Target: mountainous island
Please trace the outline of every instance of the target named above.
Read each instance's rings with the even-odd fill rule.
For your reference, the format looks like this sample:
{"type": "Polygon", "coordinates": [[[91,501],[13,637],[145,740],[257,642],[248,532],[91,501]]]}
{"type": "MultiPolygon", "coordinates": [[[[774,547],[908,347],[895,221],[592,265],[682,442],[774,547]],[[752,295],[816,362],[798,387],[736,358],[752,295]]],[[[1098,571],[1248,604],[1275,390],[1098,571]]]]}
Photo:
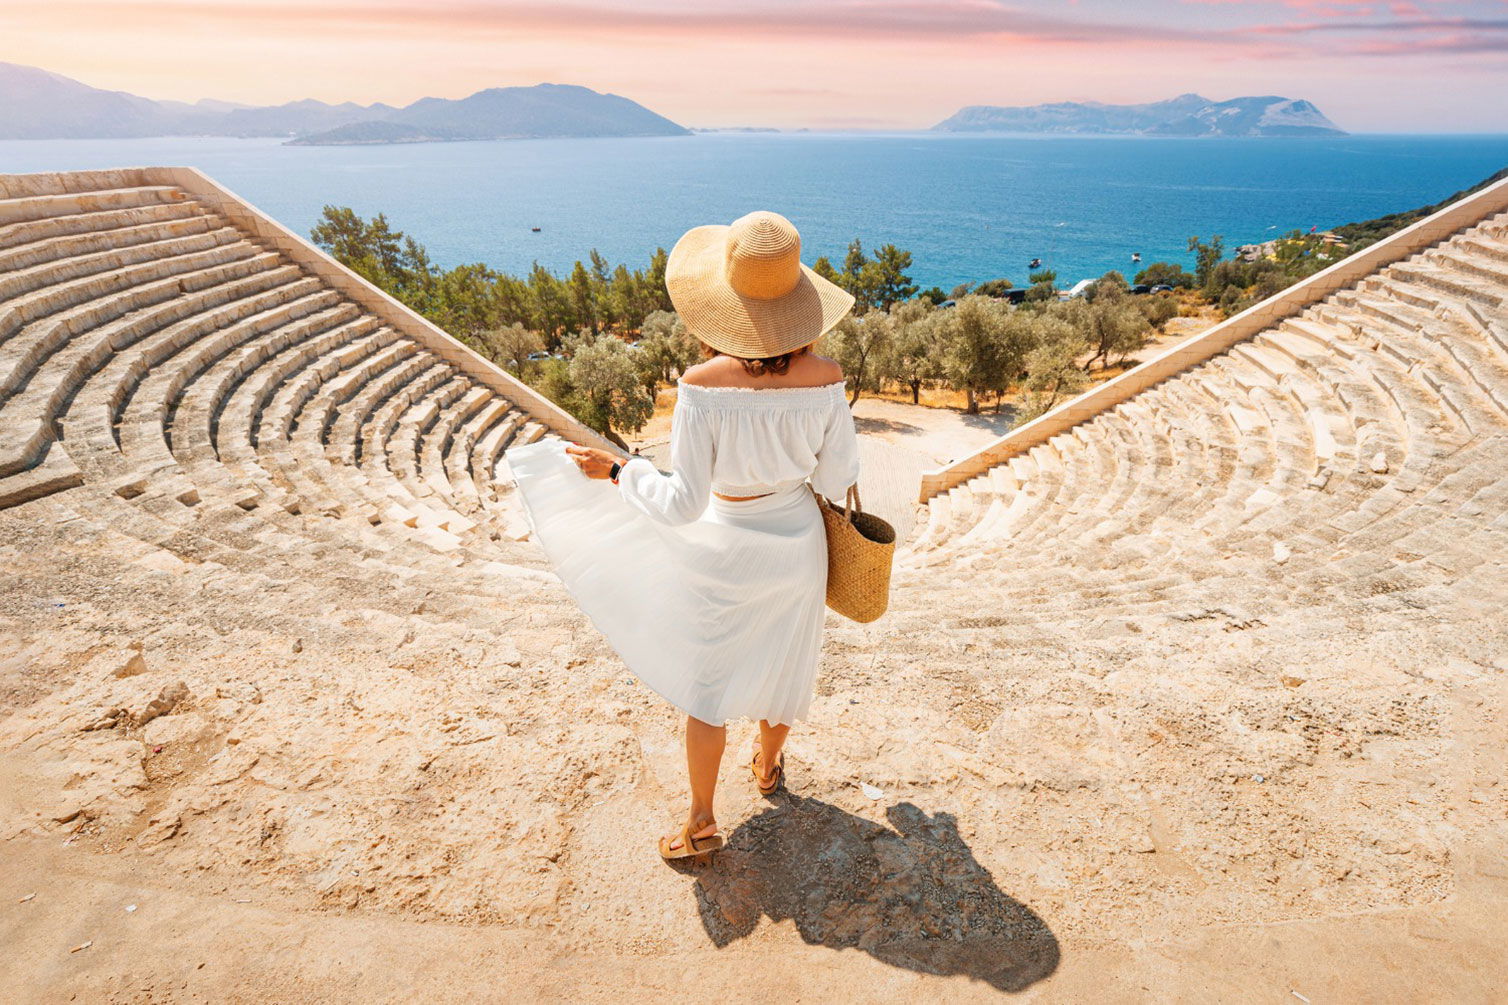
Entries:
{"type": "Polygon", "coordinates": [[[486,89],[463,99],[424,98],[400,108],[380,103],[365,105],[304,100],[273,106],[252,106],[208,100],[191,103],[152,100],[123,92],[102,90],[42,69],[0,62],[0,139],[134,138],[160,136],[291,137],[290,142],[301,145],[341,145],[514,138],[659,136],[688,135],[691,131],[629,99],[579,86],[554,84],[486,89]]]}
{"type": "Polygon", "coordinates": [[[1336,126],[1309,101],[1276,96],[1255,96],[1216,101],[1192,93],[1153,103],[1117,105],[1094,102],[1066,102],[1024,106],[968,106],[931,128],[935,131],[1167,136],[1172,137],[1244,137],[1345,135],[1345,131],[1336,126]]]}

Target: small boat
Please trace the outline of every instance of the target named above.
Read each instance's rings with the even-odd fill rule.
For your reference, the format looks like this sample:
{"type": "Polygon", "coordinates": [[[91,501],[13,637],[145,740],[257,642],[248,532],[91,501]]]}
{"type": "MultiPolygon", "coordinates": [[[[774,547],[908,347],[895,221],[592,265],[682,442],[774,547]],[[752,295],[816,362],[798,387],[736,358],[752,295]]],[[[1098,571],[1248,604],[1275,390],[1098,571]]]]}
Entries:
{"type": "Polygon", "coordinates": [[[531,227],[531,232],[537,233],[541,232],[542,227],[536,226],[531,227]]]}

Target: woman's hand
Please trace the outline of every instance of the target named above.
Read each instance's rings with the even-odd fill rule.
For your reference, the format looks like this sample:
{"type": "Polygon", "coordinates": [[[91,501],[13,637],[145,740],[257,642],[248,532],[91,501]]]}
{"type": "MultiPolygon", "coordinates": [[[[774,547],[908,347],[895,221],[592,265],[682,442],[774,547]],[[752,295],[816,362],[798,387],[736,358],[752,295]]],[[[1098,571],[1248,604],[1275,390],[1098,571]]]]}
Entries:
{"type": "Polygon", "coordinates": [[[619,461],[618,457],[605,450],[573,444],[567,444],[566,452],[586,476],[593,479],[608,479],[613,464],[619,461]]]}

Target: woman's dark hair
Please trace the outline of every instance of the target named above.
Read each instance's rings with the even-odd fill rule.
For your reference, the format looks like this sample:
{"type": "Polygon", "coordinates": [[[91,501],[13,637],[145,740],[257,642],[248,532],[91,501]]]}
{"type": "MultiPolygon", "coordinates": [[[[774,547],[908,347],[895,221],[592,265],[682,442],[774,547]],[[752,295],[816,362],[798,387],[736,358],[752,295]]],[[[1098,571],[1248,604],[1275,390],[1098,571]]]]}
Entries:
{"type": "Polygon", "coordinates": [[[749,375],[756,377],[771,374],[784,375],[794,358],[807,352],[810,347],[805,346],[789,352],[770,357],[756,358],[738,357],[714,348],[703,341],[701,345],[705,360],[721,355],[738,360],[749,375]]]}

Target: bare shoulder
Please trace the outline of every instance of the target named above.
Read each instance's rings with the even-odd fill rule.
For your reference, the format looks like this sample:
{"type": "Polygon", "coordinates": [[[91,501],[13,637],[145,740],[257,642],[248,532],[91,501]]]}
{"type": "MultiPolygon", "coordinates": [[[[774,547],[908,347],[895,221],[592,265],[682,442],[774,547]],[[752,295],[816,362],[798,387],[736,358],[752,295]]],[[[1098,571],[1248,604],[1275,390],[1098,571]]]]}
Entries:
{"type": "Polygon", "coordinates": [[[825,384],[844,380],[844,375],[841,365],[831,358],[811,353],[809,357],[813,377],[825,384]]]}
{"type": "Polygon", "coordinates": [[[719,356],[704,361],[687,368],[682,374],[680,379],[686,383],[697,386],[717,386],[726,383],[727,374],[727,358],[719,356]]]}

